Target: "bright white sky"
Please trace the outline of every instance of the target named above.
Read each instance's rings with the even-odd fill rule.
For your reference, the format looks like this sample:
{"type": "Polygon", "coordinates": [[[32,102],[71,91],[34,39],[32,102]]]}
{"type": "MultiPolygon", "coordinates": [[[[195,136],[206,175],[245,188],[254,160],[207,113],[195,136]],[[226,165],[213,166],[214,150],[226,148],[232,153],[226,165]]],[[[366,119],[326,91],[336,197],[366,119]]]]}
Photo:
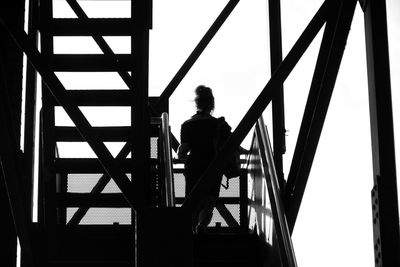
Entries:
{"type": "MultiPolygon", "coordinates": [[[[294,247],[299,266],[374,266],[370,191],[373,183],[369,120],[368,95],[363,18],[362,11],[358,5],[333,96],[293,236],[294,247]]],[[[234,129],[271,76],[269,69],[268,25],[266,0],[242,0],[192,69],[177,89],[170,102],[170,121],[174,135],[179,136],[180,124],[194,113],[193,92],[196,85],[205,84],[213,88],[216,99],[215,116],[224,116],[234,129]]],[[[228,0],[154,0],[153,25],[150,37],[150,91],[152,95],[159,95],[169,82],[225,5],[228,0]]],[[[288,172],[312,76],[320,41],[321,33],[306,53],[284,85],[285,89],[287,142],[287,153],[285,157],[285,175],[288,172]]],[[[282,0],[282,34],[284,56],[288,52],[323,1],[319,0],[282,0]]],[[[392,81],[392,91],[396,133],[400,132],[400,99],[400,77],[394,74],[400,72],[400,15],[400,2],[396,0],[387,0],[392,81]]],[[[80,1],[90,17],[109,15],[105,12],[115,11],[115,16],[130,16],[126,4],[130,1],[113,1],[112,6],[107,6],[109,1],[80,1]]],[[[81,48],[86,48],[92,53],[101,53],[90,48],[90,39],[80,42],[75,48],[71,44],[64,46],[66,39],[55,39],[55,53],[88,53],[81,48]]],[[[120,39],[110,38],[116,53],[129,53],[129,43],[120,39]]],[[[61,1],[55,1],[55,16],[72,16],[61,1]]],[[[104,82],[111,79],[104,76],[89,77],[88,82],[99,81],[99,85],[105,86],[104,82]]],[[[61,73],[58,77],[65,82],[79,80],[61,73]]],[[[399,156],[400,147],[397,142],[396,151],[399,156]]],[[[70,88],[81,86],[70,84],[70,88]]],[[[116,84],[108,84],[112,89],[116,84]]],[[[249,144],[249,137],[244,144],[249,144]]]]}

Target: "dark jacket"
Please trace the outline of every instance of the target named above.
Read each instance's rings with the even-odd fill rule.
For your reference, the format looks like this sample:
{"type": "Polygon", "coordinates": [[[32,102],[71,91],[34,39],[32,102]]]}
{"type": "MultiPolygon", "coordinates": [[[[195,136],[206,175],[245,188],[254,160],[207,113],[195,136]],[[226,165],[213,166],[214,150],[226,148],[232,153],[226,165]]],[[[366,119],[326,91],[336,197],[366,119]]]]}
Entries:
{"type": "MultiPolygon", "coordinates": [[[[206,169],[215,156],[216,152],[216,146],[215,141],[218,134],[221,140],[225,140],[229,137],[231,128],[222,117],[218,119],[207,113],[202,113],[198,112],[188,120],[183,123],[181,127],[181,142],[189,145],[190,153],[185,164],[185,169],[184,173],[186,180],[186,191],[191,190],[197,181],[206,169]],[[217,135],[217,125],[219,125],[219,131],[217,135]]],[[[216,181],[214,192],[219,191],[219,187],[222,177],[221,175],[216,181]]]]}

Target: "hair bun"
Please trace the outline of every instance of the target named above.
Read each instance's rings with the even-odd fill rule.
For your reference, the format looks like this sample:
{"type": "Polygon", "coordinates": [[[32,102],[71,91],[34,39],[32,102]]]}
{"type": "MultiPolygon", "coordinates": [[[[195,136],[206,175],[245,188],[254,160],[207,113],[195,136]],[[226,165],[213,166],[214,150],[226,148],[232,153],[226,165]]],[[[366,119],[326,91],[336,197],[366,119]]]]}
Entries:
{"type": "Polygon", "coordinates": [[[196,97],[195,98],[196,105],[199,110],[205,111],[209,112],[214,109],[214,97],[211,88],[208,87],[203,85],[199,85],[195,90],[196,97]]]}
{"type": "Polygon", "coordinates": [[[212,95],[212,91],[211,88],[208,87],[203,85],[201,85],[197,87],[195,93],[197,94],[195,95],[202,96],[210,96],[212,95]]]}

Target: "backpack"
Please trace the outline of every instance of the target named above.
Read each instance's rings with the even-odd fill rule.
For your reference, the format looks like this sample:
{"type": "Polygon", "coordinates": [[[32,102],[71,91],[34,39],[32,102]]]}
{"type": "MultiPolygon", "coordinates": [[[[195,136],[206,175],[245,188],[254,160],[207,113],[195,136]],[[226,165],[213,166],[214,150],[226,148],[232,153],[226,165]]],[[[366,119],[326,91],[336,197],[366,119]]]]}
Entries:
{"type": "MultiPolygon", "coordinates": [[[[241,174],[240,153],[238,149],[237,148],[227,161],[225,165],[225,167],[223,171],[223,175],[227,178],[227,185],[225,186],[223,185],[226,190],[229,186],[229,179],[236,178],[234,177],[239,177],[241,174]]],[[[215,146],[216,152],[218,152],[225,142],[227,140],[222,140],[221,137],[221,127],[222,125],[225,121],[223,117],[219,118],[218,119],[216,130],[215,146]]]]}

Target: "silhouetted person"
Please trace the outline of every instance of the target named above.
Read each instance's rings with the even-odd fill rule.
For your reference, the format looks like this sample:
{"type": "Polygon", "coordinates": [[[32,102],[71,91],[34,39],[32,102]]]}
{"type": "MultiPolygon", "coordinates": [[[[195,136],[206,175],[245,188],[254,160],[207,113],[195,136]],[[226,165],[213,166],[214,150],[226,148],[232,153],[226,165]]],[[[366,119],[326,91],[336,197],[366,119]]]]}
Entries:
{"type": "MultiPolygon", "coordinates": [[[[211,115],[214,108],[214,98],[211,88],[201,85],[196,88],[195,93],[196,94],[195,101],[197,109],[197,113],[188,120],[183,123],[181,127],[181,144],[178,150],[178,157],[181,159],[186,159],[184,173],[186,184],[185,190],[187,197],[216,154],[216,138],[225,140],[229,137],[231,128],[222,117],[218,119],[211,115]]],[[[216,176],[212,185],[203,197],[200,199],[198,208],[192,217],[194,232],[199,233],[204,232],[206,227],[210,223],[219,193],[222,179],[222,174],[216,176]]]]}

